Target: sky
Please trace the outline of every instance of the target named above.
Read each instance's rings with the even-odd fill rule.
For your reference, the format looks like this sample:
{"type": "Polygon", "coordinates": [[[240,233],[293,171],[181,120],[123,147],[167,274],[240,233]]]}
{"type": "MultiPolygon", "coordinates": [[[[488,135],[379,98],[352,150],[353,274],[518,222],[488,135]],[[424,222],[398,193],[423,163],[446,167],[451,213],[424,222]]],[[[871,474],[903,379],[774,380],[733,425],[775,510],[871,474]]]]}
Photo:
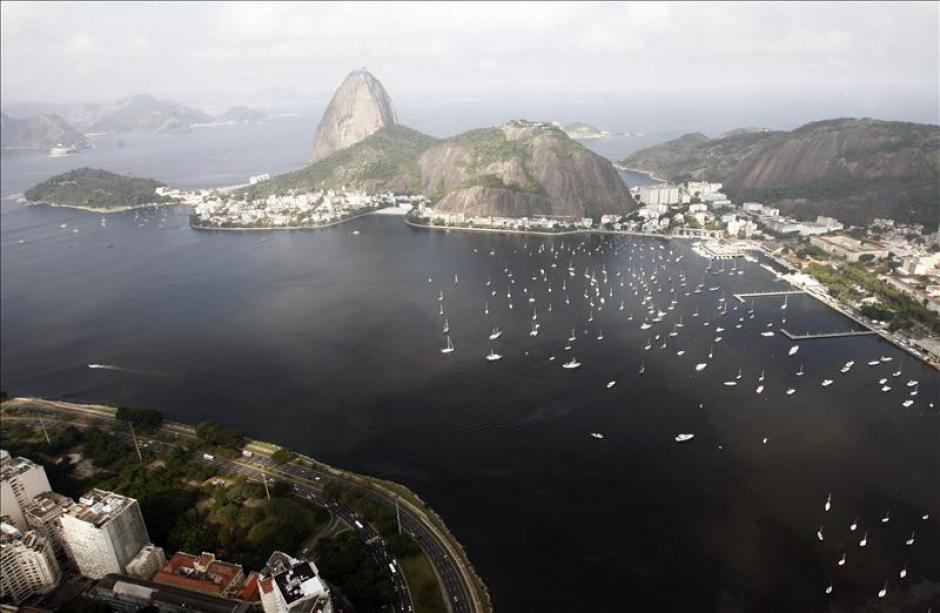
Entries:
{"type": "Polygon", "coordinates": [[[552,112],[578,119],[577,114],[590,111],[626,130],[636,123],[663,128],[678,122],[735,126],[759,122],[772,128],[830,116],[859,115],[940,123],[940,3],[519,3],[99,3],[3,2],[0,17],[0,94],[4,105],[20,102],[108,102],[143,92],[200,106],[326,99],[351,69],[365,66],[383,82],[403,116],[427,114],[430,107],[528,109],[556,107],[552,112]]]}

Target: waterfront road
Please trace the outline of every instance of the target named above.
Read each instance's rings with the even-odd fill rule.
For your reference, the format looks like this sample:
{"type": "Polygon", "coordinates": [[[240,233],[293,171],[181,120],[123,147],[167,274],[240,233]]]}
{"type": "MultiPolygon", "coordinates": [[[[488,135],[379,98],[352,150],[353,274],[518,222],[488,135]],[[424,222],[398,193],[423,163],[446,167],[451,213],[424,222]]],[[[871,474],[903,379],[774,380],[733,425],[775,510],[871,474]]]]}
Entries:
{"type": "MultiPolygon", "coordinates": [[[[400,571],[385,548],[379,536],[370,525],[362,521],[363,528],[358,528],[356,515],[351,510],[338,508],[335,502],[326,499],[321,490],[326,483],[335,482],[393,510],[396,506],[397,494],[384,488],[364,485],[339,471],[307,467],[295,464],[281,464],[264,455],[254,453],[251,457],[228,461],[220,458],[208,460],[198,455],[198,461],[212,464],[231,472],[260,480],[274,478],[288,483],[296,493],[328,508],[359,533],[369,545],[374,557],[390,574],[399,596],[396,610],[404,612],[412,610],[411,598],[400,571]],[[396,567],[394,573],[389,565],[396,567]]],[[[412,535],[426,554],[438,578],[449,610],[455,613],[486,613],[485,609],[470,577],[470,573],[447,538],[424,514],[405,499],[398,499],[402,529],[412,535]]],[[[80,415],[84,418],[113,425],[114,418],[103,412],[78,404],[29,398],[11,400],[4,403],[43,412],[80,415]]],[[[189,431],[169,423],[162,430],[174,438],[189,439],[195,445],[196,439],[189,431]]],[[[168,449],[156,440],[146,441],[148,448],[165,453],[168,449]]]]}

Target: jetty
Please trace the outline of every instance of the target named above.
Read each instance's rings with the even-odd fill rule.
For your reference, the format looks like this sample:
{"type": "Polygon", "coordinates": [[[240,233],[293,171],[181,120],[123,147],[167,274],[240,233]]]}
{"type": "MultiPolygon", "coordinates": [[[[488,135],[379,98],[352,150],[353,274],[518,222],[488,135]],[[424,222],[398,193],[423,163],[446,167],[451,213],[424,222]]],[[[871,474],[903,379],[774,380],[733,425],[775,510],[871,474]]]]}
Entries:
{"type": "Polygon", "coordinates": [[[733,295],[739,302],[743,303],[749,298],[756,298],[778,296],[782,296],[802,294],[807,293],[803,290],[785,290],[781,291],[776,291],[756,292],[733,294],[733,295]]]}
{"type": "Polygon", "coordinates": [[[796,334],[780,327],[779,332],[791,340],[809,340],[831,338],[877,335],[876,331],[868,329],[862,330],[839,331],[810,333],[796,334]]]}

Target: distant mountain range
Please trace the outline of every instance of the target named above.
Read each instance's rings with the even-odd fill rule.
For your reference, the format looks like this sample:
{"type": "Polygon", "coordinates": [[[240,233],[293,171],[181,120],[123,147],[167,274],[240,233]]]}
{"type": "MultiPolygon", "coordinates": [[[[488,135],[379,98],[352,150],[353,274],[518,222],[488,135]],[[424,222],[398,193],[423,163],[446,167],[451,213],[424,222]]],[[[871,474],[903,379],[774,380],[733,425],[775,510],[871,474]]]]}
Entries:
{"type": "Polygon", "coordinates": [[[854,224],[869,223],[875,217],[889,217],[900,221],[919,222],[936,229],[940,215],[940,126],[868,119],[842,118],[811,123],[791,131],[775,131],[751,128],[732,131],[714,139],[695,133],[635,153],[621,162],[625,167],[648,171],[659,177],[675,181],[704,179],[724,182],[726,193],[737,200],[755,200],[780,207],[782,211],[804,217],[829,215],[854,224]]]}
{"type": "Polygon", "coordinates": [[[554,123],[515,121],[497,127],[474,130],[440,141],[398,124],[391,100],[381,83],[365,70],[356,70],[345,79],[331,101],[317,130],[313,164],[248,188],[247,193],[253,197],[295,190],[340,187],[378,191],[420,193],[429,197],[440,210],[476,215],[508,216],[555,215],[578,217],[630,212],[636,204],[612,164],[568,136],[554,123]]]}
{"type": "Polygon", "coordinates": [[[59,115],[52,113],[34,116],[23,119],[19,119],[0,113],[0,147],[7,149],[49,149],[56,146],[71,147],[82,147],[87,145],[87,140],[83,134],[70,125],[59,115]]]}
{"type": "Polygon", "coordinates": [[[19,119],[3,114],[3,148],[27,148],[36,149],[49,148],[57,144],[81,146],[88,143],[83,134],[139,132],[163,132],[186,131],[194,126],[223,122],[240,122],[259,121],[266,118],[266,113],[244,106],[236,106],[219,115],[212,115],[197,109],[169,100],[163,100],[147,95],[138,95],[110,104],[77,104],[56,106],[34,105],[25,108],[27,114],[19,119]]]}

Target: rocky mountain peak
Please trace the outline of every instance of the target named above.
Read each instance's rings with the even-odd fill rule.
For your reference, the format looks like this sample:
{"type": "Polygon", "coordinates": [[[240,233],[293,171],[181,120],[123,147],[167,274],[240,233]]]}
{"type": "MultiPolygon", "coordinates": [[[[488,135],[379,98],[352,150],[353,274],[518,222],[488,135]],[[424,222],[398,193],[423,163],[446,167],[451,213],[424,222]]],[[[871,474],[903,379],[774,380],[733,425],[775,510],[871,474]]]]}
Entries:
{"type": "Polygon", "coordinates": [[[351,72],[335,92],[325,111],[318,128],[313,149],[313,160],[318,161],[359,142],[384,127],[397,124],[397,117],[390,97],[381,83],[373,75],[363,68],[351,72]]]}

